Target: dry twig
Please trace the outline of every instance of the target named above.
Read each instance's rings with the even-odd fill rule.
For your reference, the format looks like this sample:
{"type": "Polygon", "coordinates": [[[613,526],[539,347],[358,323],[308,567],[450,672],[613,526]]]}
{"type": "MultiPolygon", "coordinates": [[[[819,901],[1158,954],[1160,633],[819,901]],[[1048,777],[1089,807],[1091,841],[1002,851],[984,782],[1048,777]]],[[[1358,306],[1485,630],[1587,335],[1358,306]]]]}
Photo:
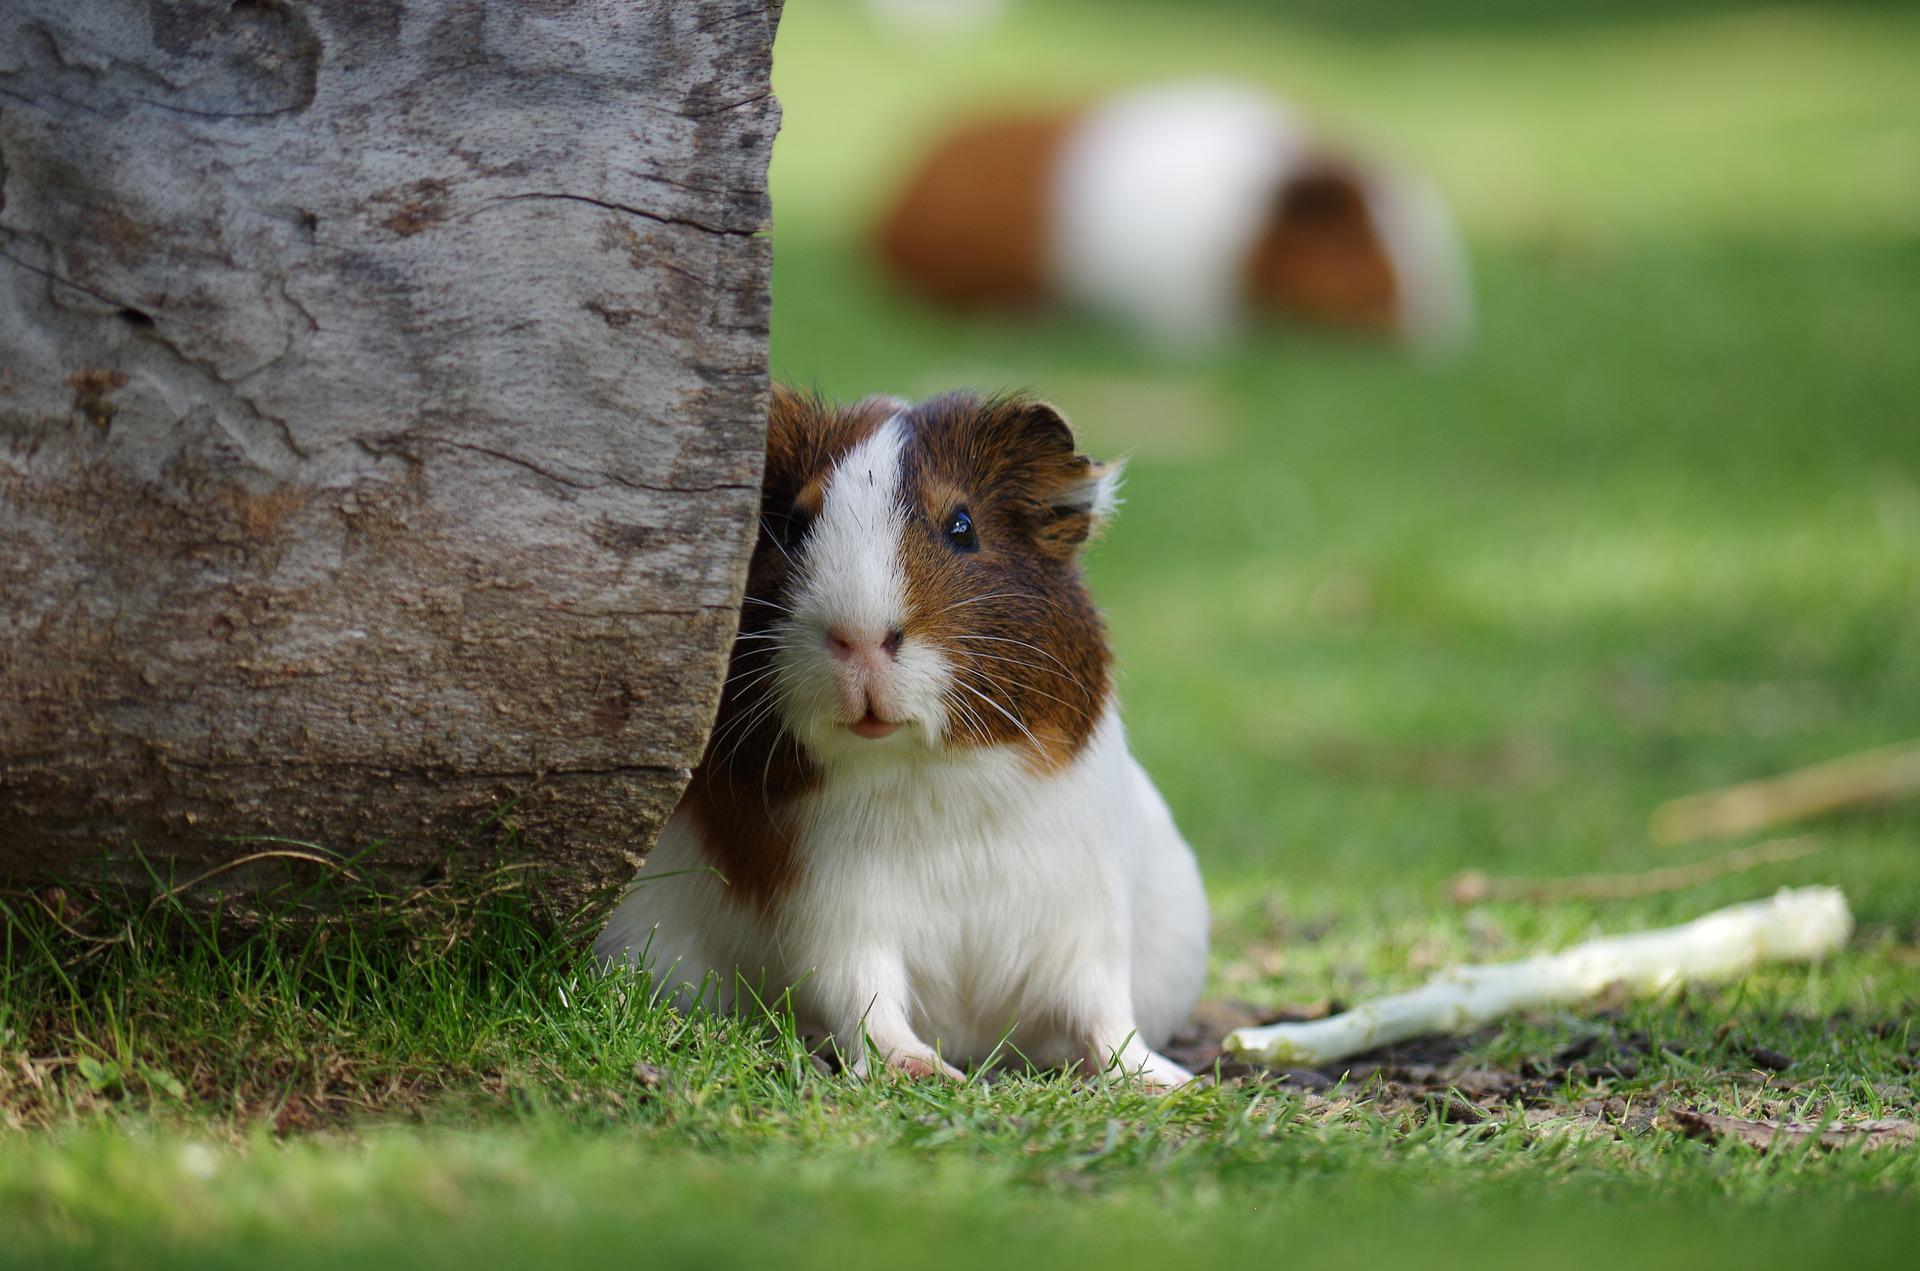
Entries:
{"type": "Polygon", "coordinates": [[[275,859],[295,860],[321,865],[353,882],[362,881],[354,871],[330,857],[311,851],[273,849],[251,853],[213,867],[190,879],[158,893],[149,904],[149,910],[179,897],[216,876],[236,868],[264,860],[275,859]]]}
{"type": "Polygon", "coordinates": [[[1738,849],[1692,864],[1659,868],[1635,874],[1597,874],[1545,880],[1491,877],[1477,870],[1457,874],[1447,885],[1448,898],[1458,906],[1490,900],[1522,900],[1544,902],[1578,899],[1624,899],[1684,889],[1716,878],[1810,855],[1820,850],[1820,842],[1809,836],[1769,841],[1738,849]]]}
{"type": "Polygon", "coordinates": [[[1656,841],[1671,845],[1706,839],[1735,837],[1830,812],[1871,805],[1920,793],[1920,742],[1910,742],[1846,756],[1773,777],[1670,800],[1654,810],[1649,828],[1656,841]]]}
{"type": "Polygon", "coordinates": [[[1832,887],[1782,889],[1771,898],[1722,908],[1680,926],[1600,938],[1563,951],[1514,962],[1453,967],[1417,989],[1368,1001],[1324,1020],[1235,1029],[1223,1041],[1227,1053],[1278,1067],[1316,1066],[1417,1036],[1462,1032],[1514,1012],[1581,1001],[1616,983],[1642,993],[1660,992],[1684,981],[1726,979],[1769,961],[1815,960],[1845,944],[1853,923],[1842,893],[1832,887]]]}

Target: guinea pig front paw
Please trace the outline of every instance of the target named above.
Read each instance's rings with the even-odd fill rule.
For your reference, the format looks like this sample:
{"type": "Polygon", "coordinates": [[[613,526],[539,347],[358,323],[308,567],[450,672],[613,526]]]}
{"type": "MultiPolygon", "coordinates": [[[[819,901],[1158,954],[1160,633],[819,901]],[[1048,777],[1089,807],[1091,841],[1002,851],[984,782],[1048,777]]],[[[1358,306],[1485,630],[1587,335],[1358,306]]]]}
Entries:
{"type": "Polygon", "coordinates": [[[1154,1052],[1147,1064],[1127,1075],[1139,1088],[1149,1093],[1159,1094],[1168,1093],[1194,1081],[1195,1075],[1180,1065],[1154,1052]]]}
{"type": "Polygon", "coordinates": [[[914,1080],[939,1079],[954,1081],[964,1081],[966,1077],[964,1073],[932,1053],[918,1054],[897,1052],[887,1058],[886,1066],[888,1070],[914,1080]]]}
{"type": "Polygon", "coordinates": [[[857,1078],[866,1079],[878,1071],[916,1080],[937,1079],[965,1081],[965,1074],[955,1067],[943,1061],[935,1051],[918,1042],[888,1047],[869,1041],[867,1049],[848,1067],[857,1078]]]}
{"type": "Polygon", "coordinates": [[[1167,1093],[1195,1081],[1195,1074],[1167,1058],[1136,1043],[1104,1053],[1104,1063],[1095,1069],[1096,1079],[1126,1081],[1144,1092],[1156,1094],[1167,1093]]]}

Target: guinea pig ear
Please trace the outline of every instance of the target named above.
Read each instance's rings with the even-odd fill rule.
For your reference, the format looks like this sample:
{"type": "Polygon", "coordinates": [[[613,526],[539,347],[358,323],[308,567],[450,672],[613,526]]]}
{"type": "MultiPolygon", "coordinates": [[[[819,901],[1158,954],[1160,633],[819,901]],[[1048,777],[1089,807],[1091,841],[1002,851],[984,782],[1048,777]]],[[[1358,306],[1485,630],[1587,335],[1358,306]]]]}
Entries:
{"type": "Polygon", "coordinates": [[[1119,490],[1124,470],[1124,460],[1102,462],[1076,456],[1087,464],[1083,474],[1068,486],[1054,504],[1056,511],[1068,514],[1087,516],[1090,523],[1090,532],[1097,533],[1110,521],[1120,504],[1119,490]]]}
{"type": "Polygon", "coordinates": [[[1035,535],[1042,547],[1064,556],[1070,555],[1102,529],[1119,505],[1118,490],[1123,464],[1119,462],[1101,463],[1077,452],[1070,426],[1062,414],[1047,402],[1023,402],[1022,421],[1030,441],[1037,443],[1045,457],[1034,465],[1043,487],[1037,492],[1046,514],[1035,535]]]}

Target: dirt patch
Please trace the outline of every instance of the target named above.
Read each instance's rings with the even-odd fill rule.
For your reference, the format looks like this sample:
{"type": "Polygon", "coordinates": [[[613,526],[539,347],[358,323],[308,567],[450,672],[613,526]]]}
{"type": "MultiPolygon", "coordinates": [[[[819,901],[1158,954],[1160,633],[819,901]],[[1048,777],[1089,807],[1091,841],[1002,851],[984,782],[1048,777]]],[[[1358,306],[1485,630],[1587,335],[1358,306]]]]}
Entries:
{"type": "Polygon", "coordinates": [[[1474,1054],[1498,1032],[1490,1028],[1465,1035],[1415,1039],[1324,1066],[1273,1070],[1226,1055],[1220,1042],[1232,1028],[1322,1018],[1338,1006],[1264,1012],[1237,1002],[1206,1002],[1198,1008],[1187,1030],[1170,1044],[1167,1054],[1190,1068],[1233,1083],[1262,1080],[1323,1096],[1337,1093],[1385,1114],[1399,1113],[1460,1124],[1510,1121],[1519,1109],[1529,1125],[1609,1134],[1647,1129],[1657,1104],[1636,1107],[1634,1101],[1611,1094],[1611,1082],[1636,1077],[1653,1044],[1645,1032],[1619,1032],[1617,1012],[1602,1013],[1596,1030],[1543,1059],[1526,1061],[1512,1069],[1491,1069],[1475,1063],[1474,1054]],[[1592,1097],[1568,1097],[1585,1089],[1592,1097]]]}
{"type": "MultiPolygon", "coordinates": [[[[1628,1026],[1625,1012],[1614,1005],[1593,1011],[1590,1030],[1548,1055],[1524,1059],[1510,1068],[1488,1068],[1482,1054],[1499,1030],[1490,1027],[1464,1036],[1420,1038],[1316,1068],[1270,1069],[1226,1055],[1220,1042],[1234,1028],[1321,1018],[1342,1008],[1337,1004],[1263,1011],[1242,1001],[1204,1001],[1165,1053],[1191,1069],[1227,1083],[1268,1082],[1304,1093],[1314,1106],[1363,1107],[1374,1114],[1493,1128],[1519,1121],[1534,1133],[1595,1138],[1637,1137],[1659,1129],[1713,1142],[1740,1141],[1764,1150],[1812,1143],[1824,1149],[1910,1145],[1920,1138],[1920,1123],[1902,1118],[1816,1124],[1784,1118],[1801,1103],[1795,1093],[1822,1088],[1826,1077],[1791,1054],[1743,1038],[1739,1030],[1723,1023],[1711,1050],[1716,1069],[1676,1071],[1671,1060],[1693,1057],[1628,1026]],[[1716,1090],[1740,1093],[1740,1111],[1765,1120],[1721,1115],[1692,1107],[1700,1095],[1716,1090]]],[[[1884,1086],[1878,1090],[1886,1109],[1915,1111],[1914,1094],[1903,1087],[1884,1086]]],[[[1843,1012],[1824,1022],[1830,1026],[1854,1022],[1843,1012]]],[[[1900,1025],[1886,1022],[1870,1027],[1881,1036],[1900,1025]]]]}
{"type": "MultiPolygon", "coordinates": [[[[1513,1103],[1545,1102],[1563,1107],[1566,1083],[1631,1075],[1638,1070],[1630,1060],[1589,1070],[1584,1061],[1599,1045],[1598,1037],[1588,1037],[1541,1063],[1530,1063],[1509,1071],[1474,1066],[1469,1055],[1496,1034],[1491,1028],[1463,1036],[1416,1039],[1336,1063],[1310,1068],[1271,1069],[1225,1054],[1220,1041],[1231,1028],[1321,1018],[1327,1011],[1256,1012],[1236,1003],[1208,1003],[1198,1011],[1188,1031],[1173,1040],[1166,1053],[1194,1071],[1216,1074],[1221,1081],[1273,1080],[1283,1085],[1319,1094],[1339,1088],[1366,1098],[1380,1111],[1421,1109],[1450,1121],[1472,1123],[1507,1114],[1513,1103]]],[[[1627,1047],[1647,1045],[1644,1033],[1626,1039],[1627,1047]]]]}
{"type": "Polygon", "coordinates": [[[1901,1119],[1884,1119],[1840,1125],[1819,1125],[1771,1120],[1754,1120],[1718,1115],[1689,1108],[1673,1108],[1663,1118],[1684,1135],[1716,1141],[1730,1140],[1744,1143],[1764,1152],[1775,1148],[1802,1149],[1811,1143],[1825,1149],[1856,1147],[1861,1150],[1912,1145],[1920,1139],[1920,1123],[1901,1119]]]}

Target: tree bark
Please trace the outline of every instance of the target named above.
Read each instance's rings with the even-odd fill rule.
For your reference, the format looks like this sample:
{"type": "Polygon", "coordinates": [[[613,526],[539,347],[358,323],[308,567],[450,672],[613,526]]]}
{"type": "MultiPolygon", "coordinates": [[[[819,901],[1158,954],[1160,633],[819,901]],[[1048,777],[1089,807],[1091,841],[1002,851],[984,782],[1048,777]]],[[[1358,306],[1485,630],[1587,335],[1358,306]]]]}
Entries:
{"type": "MultiPolygon", "coordinates": [[[[7,0],[0,12],[0,876],[186,876],[260,850],[250,835],[309,840],[401,881],[495,855],[510,830],[556,911],[571,911],[629,877],[676,799],[711,727],[754,529],[765,428],[769,260],[765,174],[779,112],[768,87],[775,4],[618,0],[7,0]]],[[[283,861],[223,873],[222,888],[263,886],[283,861]]]]}

